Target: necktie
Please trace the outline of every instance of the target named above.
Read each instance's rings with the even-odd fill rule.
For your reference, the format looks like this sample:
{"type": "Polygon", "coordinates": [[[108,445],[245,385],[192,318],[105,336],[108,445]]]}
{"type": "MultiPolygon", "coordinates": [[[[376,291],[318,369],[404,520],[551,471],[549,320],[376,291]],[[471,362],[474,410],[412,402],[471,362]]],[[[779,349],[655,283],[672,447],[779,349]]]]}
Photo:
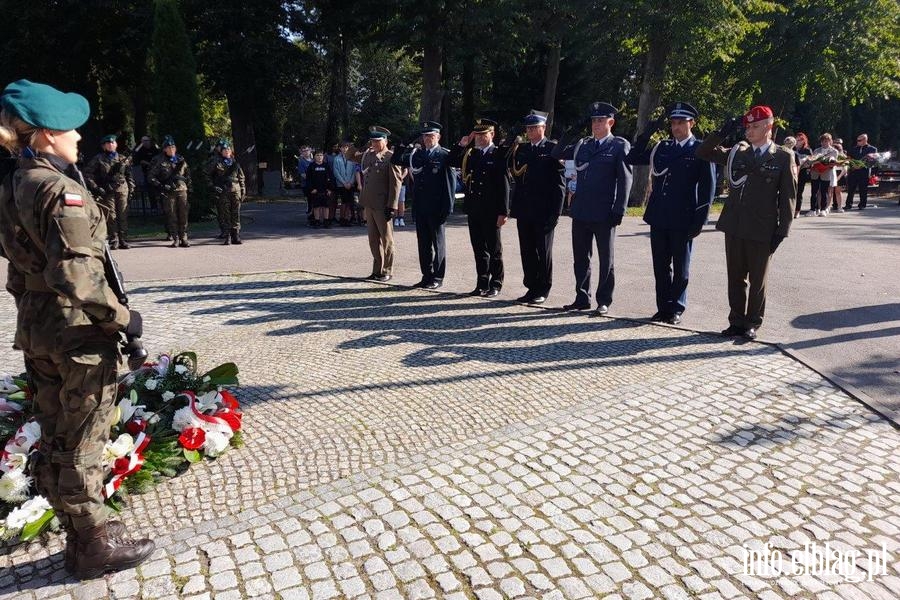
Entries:
{"type": "Polygon", "coordinates": [[[762,148],[757,148],[755,151],[755,156],[757,160],[762,157],[762,148]]]}
{"type": "Polygon", "coordinates": [[[594,139],[594,151],[599,150],[601,144],[600,140],[594,139]]]}

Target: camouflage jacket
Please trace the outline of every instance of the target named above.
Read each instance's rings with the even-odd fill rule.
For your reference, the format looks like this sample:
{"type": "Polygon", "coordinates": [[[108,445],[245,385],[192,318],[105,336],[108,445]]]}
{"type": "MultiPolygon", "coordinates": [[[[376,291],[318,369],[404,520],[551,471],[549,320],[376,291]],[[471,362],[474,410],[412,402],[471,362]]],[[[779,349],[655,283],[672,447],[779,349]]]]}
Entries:
{"type": "Polygon", "coordinates": [[[102,196],[107,192],[122,192],[130,194],[135,186],[132,175],[130,158],[117,153],[113,156],[105,152],[101,152],[94,156],[88,163],[83,172],[86,184],[92,193],[96,196],[102,196]]]}
{"type": "Polygon", "coordinates": [[[148,179],[151,185],[159,186],[165,191],[181,191],[188,190],[191,182],[190,173],[186,162],[183,156],[177,154],[171,158],[161,152],[154,160],[148,174],[148,179]],[[169,189],[165,188],[170,185],[169,189]]]}
{"type": "Polygon", "coordinates": [[[0,249],[9,262],[8,288],[16,299],[18,318],[15,345],[34,357],[64,352],[72,355],[75,350],[103,343],[107,349],[114,348],[119,332],[125,328],[130,318],[128,309],[119,302],[106,282],[104,271],[104,246],[107,235],[105,221],[98,206],[83,186],[63,173],[65,165],[53,158],[20,158],[17,170],[0,183],[0,249]]]}
{"type": "Polygon", "coordinates": [[[245,194],[245,178],[241,167],[235,159],[230,159],[233,161],[231,165],[227,165],[223,157],[220,156],[211,158],[206,167],[206,173],[213,187],[221,188],[225,191],[230,191],[237,194],[242,198],[245,194]]]}

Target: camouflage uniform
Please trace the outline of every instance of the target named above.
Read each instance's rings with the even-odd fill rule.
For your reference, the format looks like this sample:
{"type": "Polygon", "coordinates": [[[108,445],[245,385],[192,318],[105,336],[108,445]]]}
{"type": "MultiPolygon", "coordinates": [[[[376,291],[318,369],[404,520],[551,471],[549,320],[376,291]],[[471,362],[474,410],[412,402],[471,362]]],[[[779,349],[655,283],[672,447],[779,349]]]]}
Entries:
{"type": "Polygon", "coordinates": [[[0,246],[9,263],[7,289],[14,295],[19,315],[14,345],[23,351],[27,373],[34,388],[35,413],[42,430],[40,449],[33,468],[37,489],[47,498],[66,526],[83,531],[103,524],[106,518],[101,491],[105,474],[101,462],[115,403],[119,334],[129,323],[129,310],[119,303],[105,280],[103,250],[107,232],[103,213],[82,185],[63,174],[66,165],[54,157],[20,158],[17,171],[0,186],[0,246]]]}
{"type": "Polygon", "coordinates": [[[120,241],[124,243],[127,239],[128,200],[135,187],[131,171],[131,160],[118,153],[100,152],[89,161],[84,171],[84,177],[88,187],[97,199],[106,216],[110,247],[115,249],[120,241]]]}
{"type": "Polygon", "coordinates": [[[209,161],[206,171],[216,196],[216,204],[220,229],[222,233],[227,235],[229,231],[236,232],[240,230],[240,209],[241,203],[246,194],[244,173],[236,159],[231,158],[231,165],[227,164],[225,158],[221,156],[216,156],[209,161]]]}
{"type": "Polygon", "coordinates": [[[180,240],[182,245],[187,246],[188,208],[188,188],[190,184],[190,172],[183,156],[176,154],[171,158],[164,153],[160,153],[154,160],[148,176],[149,182],[161,189],[168,228],[176,242],[180,240]]]}

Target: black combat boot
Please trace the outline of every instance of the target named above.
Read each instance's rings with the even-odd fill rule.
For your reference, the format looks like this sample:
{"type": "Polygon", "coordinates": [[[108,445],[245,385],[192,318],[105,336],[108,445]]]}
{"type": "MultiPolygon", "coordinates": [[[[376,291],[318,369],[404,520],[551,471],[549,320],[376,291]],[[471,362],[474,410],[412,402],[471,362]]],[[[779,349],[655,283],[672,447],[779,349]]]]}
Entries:
{"type": "Polygon", "coordinates": [[[109,242],[108,243],[110,250],[114,250],[118,249],[119,245],[119,243],[117,239],[111,239],[107,241],[109,242]]]}
{"type": "Polygon", "coordinates": [[[224,238],[223,245],[231,245],[232,241],[230,236],[226,235],[224,238]]]}
{"type": "Polygon", "coordinates": [[[177,248],[179,243],[177,239],[178,238],[172,238],[172,242],[170,245],[171,248],[177,248]]]}
{"type": "MultiPolygon", "coordinates": [[[[71,574],[75,572],[78,536],[77,530],[70,524],[65,526],[66,532],[66,544],[64,556],[64,566],[66,571],[71,574]]],[[[117,538],[123,537],[127,532],[124,524],[119,521],[106,521],[107,532],[110,537],[117,538]]]]}
{"type": "Polygon", "coordinates": [[[121,240],[118,245],[119,249],[126,250],[126,249],[130,249],[130,245],[126,242],[124,238],[121,238],[121,240]]]}
{"type": "Polygon", "coordinates": [[[104,524],[78,531],[74,575],[81,580],[92,579],[102,576],[105,572],[116,571],[132,568],[145,561],[155,551],[155,544],[150,539],[130,540],[123,537],[110,535],[108,524],[104,524]]]}
{"type": "Polygon", "coordinates": [[[190,245],[186,236],[183,236],[180,241],[178,245],[183,248],[187,248],[191,246],[190,245]]]}
{"type": "Polygon", "coordinates": [[[238,245],[242,244],[239,234],[239,229],[236,228],[232,228],[230,234],[230,239],[231,243],[238,245]]]}

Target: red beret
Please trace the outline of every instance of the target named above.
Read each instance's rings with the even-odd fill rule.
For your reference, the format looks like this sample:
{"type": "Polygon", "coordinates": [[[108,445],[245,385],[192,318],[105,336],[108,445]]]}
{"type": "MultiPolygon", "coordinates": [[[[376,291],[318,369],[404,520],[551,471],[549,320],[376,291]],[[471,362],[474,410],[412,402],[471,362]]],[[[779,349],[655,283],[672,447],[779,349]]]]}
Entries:
{"type": "Polygon", "coordinates": [[[758,121],[764,120],[774,117],[771,107],[760,105],[752,108],[743,116],[743,125],[746,126],[751,123],[758,121]]]}

